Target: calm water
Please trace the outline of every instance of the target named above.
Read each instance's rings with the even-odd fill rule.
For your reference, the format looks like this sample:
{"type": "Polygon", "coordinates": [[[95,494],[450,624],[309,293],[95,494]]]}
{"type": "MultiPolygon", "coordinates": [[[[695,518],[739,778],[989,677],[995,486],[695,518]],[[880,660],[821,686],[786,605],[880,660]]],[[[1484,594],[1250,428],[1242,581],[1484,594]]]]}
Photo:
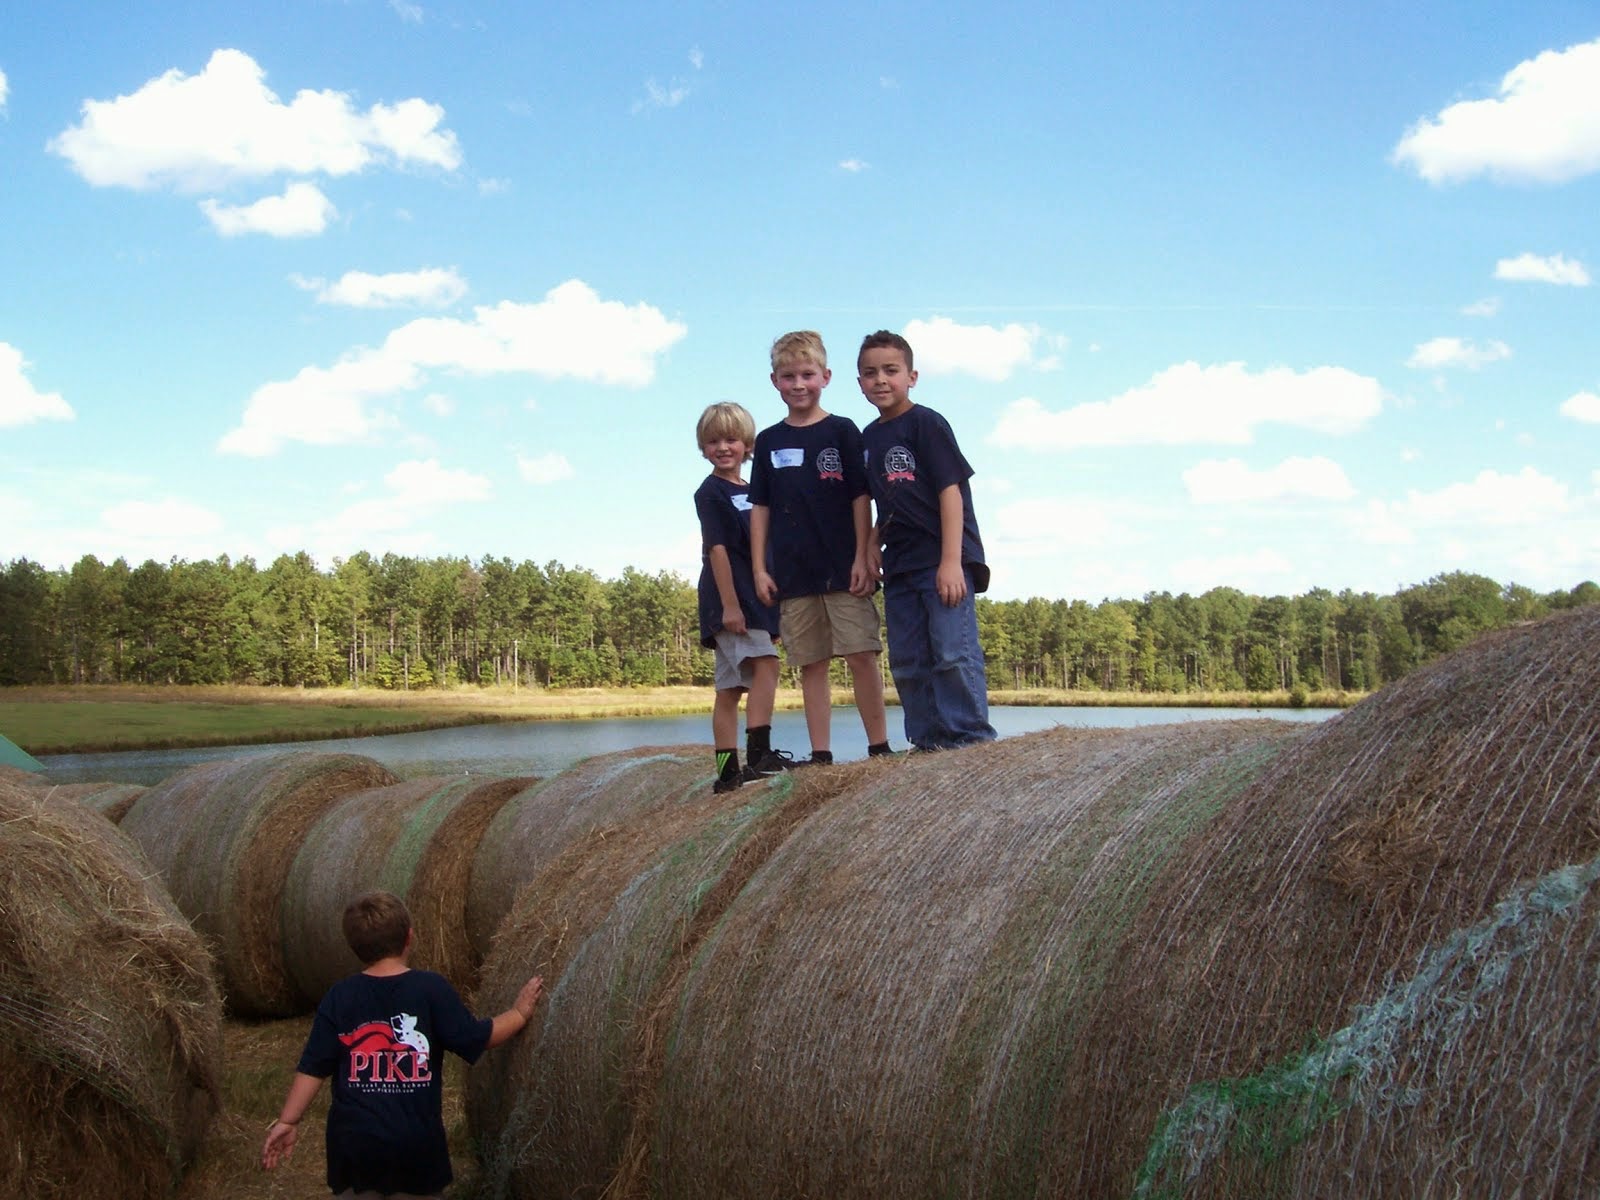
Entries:
{"type": "MultiPolygon", "coordinates": [[[[548,776],[590,755],[648,745],[702,744],[711,749],[709,715],[488,724],[414,733],[255,746],[46,756],[41,759],[52,782],[125,782],[151,786],[196,763],[263,754],[289,749],[360,754],[379,761],[403,778],[471,773],[548,776]]],[[[1264,718],[1316,723],[1337,713],[1320,709],[997,707],[991,710],[991,719],[1002,738],[1058,726],[1090,728],[1121,727],[1202,720],[1264,718]]],[[[866,756],[866,741],[856,710],[842,706],[833,710],[833,751],[839,762],[866,756]]],[[[775,713],[773,744],[803,758],[809,751],[802,712],[775,713]]],[[[903,749],[899,709],[889,709],[891,743],[903,749]]]]}

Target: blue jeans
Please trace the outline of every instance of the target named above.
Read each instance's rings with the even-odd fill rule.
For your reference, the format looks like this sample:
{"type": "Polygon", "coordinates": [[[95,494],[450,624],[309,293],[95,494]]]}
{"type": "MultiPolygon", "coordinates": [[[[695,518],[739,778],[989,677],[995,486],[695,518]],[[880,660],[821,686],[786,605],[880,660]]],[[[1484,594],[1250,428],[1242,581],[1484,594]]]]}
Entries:
{"type": "Polygon", "coordinates": [[[987,688],[983,654],[978,637],[972,575],[966,571],[967,594],[959,605],[947,608],[937,594],[934,567],[893,575],[884,583],[884,604],[890,668],[902,706],[906,738],[918,749],[947,749],[996,738],[996,732],[988,720],[987,688]]]}

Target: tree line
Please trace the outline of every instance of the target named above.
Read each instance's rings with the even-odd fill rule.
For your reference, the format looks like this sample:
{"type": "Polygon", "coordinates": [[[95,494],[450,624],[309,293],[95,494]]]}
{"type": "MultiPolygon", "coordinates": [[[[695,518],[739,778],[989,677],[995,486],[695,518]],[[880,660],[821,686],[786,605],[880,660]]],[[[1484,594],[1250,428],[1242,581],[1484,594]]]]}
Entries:
{"type": "MultiPolygon", "coordinates": [[[[586,569],[497,558],[423,558],[358,553],[324,571],[303,551],[261,568],[251,558],[108,564],[86,555],[68,569],[48,570],[26,559],[11,560],[0,575],[0,685],[83,683],[202,684],[406,688],[471,684],[558,687],[710,685],[712,656],[699,645],[695,585],[673,572],[645,573],[630,567],[609,581],[586,569]]],[[[1387,595],[1316,588],[1302,595],[1261,597],[1223,586],[1198,595],[1152,592],[1137,600],[978,600],[979,629],[992,689],[1120,690],[1170,693],[1280,689],[1369,691],[1491,629],[1600,600],[1600,587],[1590,580],[1549,594],[1456,571],[1387,595]]]]}

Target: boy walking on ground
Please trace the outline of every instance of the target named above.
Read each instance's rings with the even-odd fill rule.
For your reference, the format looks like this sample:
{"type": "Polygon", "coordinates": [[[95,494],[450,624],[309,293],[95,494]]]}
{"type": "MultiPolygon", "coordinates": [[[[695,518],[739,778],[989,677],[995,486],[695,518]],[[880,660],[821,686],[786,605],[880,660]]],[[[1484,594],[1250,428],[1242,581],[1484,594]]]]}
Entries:
{"type": "Polygon", "coordinates": [[[863,429],[868,478],[878,515],[870,565],[877,569],[880,542],[890,666],[903,709],[906,737],[917,750],[949,749],[996,738],[988,717],[987,684],[975,613],[975,594],[987,590],[990,577],[974,513],[969,482],[972,473],[945,418],[909,399],[917,378],[910,344],[899,334],[881,330],[865,337],[858,355],[858,386],[879,415],[863,429]]]}
{"type": "Polygon", "coordinates": [[[442,1113],[443,1052],[449,1050],[472,1064],[483,1052],[519,1034],[532,1017],[543,981],[538,976],[526,981],[511,1008],[491,1019],[474,1019],[450,984],[437,973],[409,969],[408,960],[414,940],[410,917],[401,899],[386,891],[359,895],[345,907],[342,923],[345,938],[366,969],[335,984],[322,999],[279,1119],[269,1127],[261,1162],[269,1170],[292,1157],[300,1122],[325,1077],[334,1079],[326,1132],[327,1182],[334,1195],[439,1197],[452,1178],[442,1113]]]}
{"type": "Polygon", "coordinates": [[[771,748],[769,735],[780,668],[773,641],[780,631],[778,611],[756,597],[751,551],[749,487],[742,475],[743,464],[750,459],[755,441],[754,419],[741,405],[723,402],[708,406],[697,423],[697,442],[713,469],[693,497],[701,529],[703,564],[697,590],[701,644],[715,649],[715,697],[712,721],[717,769],[714,793],[728,792],[747,782],[790,768],[792,756],[771,748]],[[741,770],[736,744],[739,698],[746,696],[746,766],[741,770]]]}
{"type": "Polygon", "coordinates": [[[771,348],[771,380],[789,410],[785,418],[757,436],[750,486],[752,556],[757,597],[768,604],[780,598],[781,635],[789,663],[799,668],[811,756],[800,765],[832,762],[830,661],[842,656],[851,672],[855,702],[866,732],[870,756],[890,753],[880,670],[876,578],[867,566],[871,520],[859,429],[849,420],[824,411],[820,395],[831,378],[821,337],[813,331],[796,331],[778,338],[771,348]],[[769,538],[772,551],[770,573],[766,567],[769,538]]]}

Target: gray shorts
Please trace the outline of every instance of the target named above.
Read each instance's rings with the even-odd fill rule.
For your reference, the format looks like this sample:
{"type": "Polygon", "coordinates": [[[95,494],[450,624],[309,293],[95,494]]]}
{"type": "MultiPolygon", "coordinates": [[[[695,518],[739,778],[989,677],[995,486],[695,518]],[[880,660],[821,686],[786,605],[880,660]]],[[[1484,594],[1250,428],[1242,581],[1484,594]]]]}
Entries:
{"type": "Polygon", "coordinates": [[[714,688],[719,691],[736,689],[748,691],[753,681],[753,658],[776,657],[777,651],[770,635],[763,629],[751,629],[741,635],[722,629],[715,636],[714,661],[715,665],[714,688]]]}
{"type": "Polygon", "coordinates": [[[856,596],[846,591],[819,595],[805,595],[783,600],[780,609],[780,629],[789,665],[798,667],[833,658],[864,652],[881,652],[879,613],[874,598],[856,596]]]}

